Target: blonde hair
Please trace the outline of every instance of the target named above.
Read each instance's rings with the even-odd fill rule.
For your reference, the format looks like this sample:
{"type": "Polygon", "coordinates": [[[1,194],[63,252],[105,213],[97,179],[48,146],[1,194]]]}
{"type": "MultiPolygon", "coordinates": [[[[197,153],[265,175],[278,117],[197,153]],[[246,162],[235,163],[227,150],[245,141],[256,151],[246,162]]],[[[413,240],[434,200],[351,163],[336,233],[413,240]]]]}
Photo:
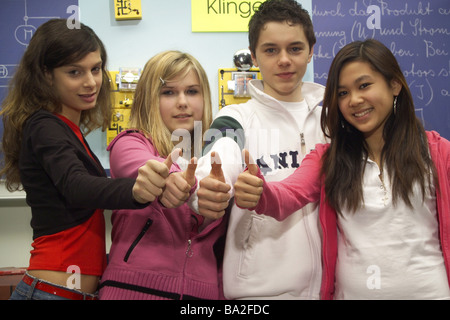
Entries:
{"type": "Polygon", "coordinates": [[[170,154],[174,147],[174,143],[171,139],[172,134],[162,120],[159,107],[160,93],[165,81],[170,81],[178,76],[182,77],[186,75],[192,70],[197,74],[199,79],[204,102],[202,122],[202,136],[209,127],[212,121],[211,98],[209,83],[206,73],[201,65],[194,57],[189,54],[176,51],[164,51],[154,56],[146,63],[137,86],[130,115],[130,127],[141,131],[148,135],[152,140],[153,144],[161,156],[166,157],[170,154]]]}

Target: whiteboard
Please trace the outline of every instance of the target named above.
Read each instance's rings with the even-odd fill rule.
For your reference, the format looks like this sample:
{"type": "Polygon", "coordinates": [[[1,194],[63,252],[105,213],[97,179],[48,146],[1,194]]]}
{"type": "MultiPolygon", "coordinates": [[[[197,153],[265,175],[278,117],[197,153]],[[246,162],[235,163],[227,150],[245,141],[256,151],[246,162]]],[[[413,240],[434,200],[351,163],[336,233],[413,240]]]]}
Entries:
{"type": "Polygon", "coordinates": [[[428,1],[410,0],[398,0],[394,1],[378,0],[357,0],[328,1],[312,0],[312,15],[317,41],[314,52],[314,80],[325,85],[329,67],[334,56],[343,46],[353,41],[374,38],[384,43],[393,53],[399,62],[411,90],[413,97],[417,116],[422,120],[426,130],[435,130],[442,136],[450,140],[450,83],[449,79],[450,67],[450,0],[432,0],[428,1]],[[377,9],[379,13],[379,25],[376,25],[377,9]],[[370,4],[375,7],[369,8],[370,4]]]}

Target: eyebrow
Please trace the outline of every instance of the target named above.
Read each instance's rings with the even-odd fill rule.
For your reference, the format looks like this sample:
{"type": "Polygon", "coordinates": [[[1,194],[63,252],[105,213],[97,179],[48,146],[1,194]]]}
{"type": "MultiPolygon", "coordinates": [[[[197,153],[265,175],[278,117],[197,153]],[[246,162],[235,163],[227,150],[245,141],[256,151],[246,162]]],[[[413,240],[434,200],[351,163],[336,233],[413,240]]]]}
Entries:
{"type": "MultiPolygon", "coordinates": [[[[167,81],[166,84],[161,87],[162,90],[164,88],[165,89],[169,88],[170,89],[176,88],[176,86],[172,86],[167,84],[167,81]]],[[[187,88],[199,87],[200,89],[201,85],[199,84],[191,84],[193,85],[188,85],[187,88]]]]}
{"type": "MultiPolygon", "coordinates": [[[[361,76],[356,79],[355,79],[353,83],[359,83],[368,79],[371,79],[371,76],[367,75],[361,75],[361,76]]],[[[344,86],[339,84],[338,86],[338,90],[340,88],[344,88],[344,86]]]]}
{"type": "MultiPolygon", "coordinates": [[[[261,47],[265,47],[278,46],[278,44],[269,42],[261,44],[261,47]]],[[[297,41],[295,42],[289,43],[289,46],[296,45],[300,45],[305,46],[306,44],[305,42],[301,41],[297,41]]]]}
{"type": "MultiPolygon", "coordinates": [[[[83,67],[81,64],[75,63],[71,63],[67,65],[64,66],[67,67],[76,67],[80,68],[83,67]]],[[[97,66],[103,64],[103,62],[104,61],[100,60],[98,62],[93,64],[93,66],[97,66]]]]}

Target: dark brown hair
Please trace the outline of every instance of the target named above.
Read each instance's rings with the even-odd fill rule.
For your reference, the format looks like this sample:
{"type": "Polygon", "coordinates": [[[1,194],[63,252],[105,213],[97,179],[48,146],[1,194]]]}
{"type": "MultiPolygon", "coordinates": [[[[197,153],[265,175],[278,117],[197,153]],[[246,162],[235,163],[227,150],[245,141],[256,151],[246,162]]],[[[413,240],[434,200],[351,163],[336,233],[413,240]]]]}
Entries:
{"type": "Polygon", "coordinates": [[[302,26],[307,40],[308,40],[310,51],[316,42],[312,21],[307,10],[305,10],[296,0],[267,0],[261,4],[250,20],[248,34],[250,51],[256,58],[256,48],[261,31],[268,22],[286,22],[292,25],[298,25],[302,26]]]}
{"type": "Polygon", "coordinates": [[[104,130],[108,127],[111,113],[110,89],[111,87],[109,75],[106,69],[107,55],[103,44],[91,28],[81,23],[79,28],[70,29],[67,25],[67,19],[53,19],[44,23],[37,29],[30,42],[12,79],[8,94],[2,104],[1,114],[4,127],[2,146],[4,165],[0,172],[0,176],[6,178],[6,186],[9,191],[20,189],[19,162],[19,154],[22,137],[22,129],[29,116],[38,110],[43,109],[53,112],[60,112],[62,107],[58,96],[46,78],[46,72],[51,72],[56,68],[81,60],[89,53],[99,50],[102,61],[102,85],[97,100],[97,104],[93,109],[82,111],[80,121],[80,129],[87,133],[100,127],[104,130]]]}
{"type": "Polygon", "coordinates": [[[434,166],[430,158],[425,131],[420,121],[416,116],[412,96],[404,76],[392,52],[379,41],[371,39],[364,41],[359,41],[348,44],[338,52],[331,65],[328,76],[324,98],[321,120],[321,127],[326,136],[331,139],[330,147],[323,157],[322,173],[325,178],[325,186],[326,196],[330,204],[339,212],[345,207],[351,211],[356,211],[364,203],[362,187],[365,164],[363,160],[368,158],[368,151],[363,134],[347,122],[339,110],[338,101],[338,89],[340,72],[347,63],[358,61],[368,63],[376,72],[380,73],[388,84],[393,80],[401,84],[402,88],[397,98],[396,113],[392,112],[385,124],[383,133],[384,145],[381,155],[381,162],[386,164],[392,187],[392,196],[394,204],[400,197],[408,206],[412,206],[409,197],[412,193],[414,183],[419,183],[424,197],[427,185],[431,185],[431,171],[438,182],[434,166]]]}

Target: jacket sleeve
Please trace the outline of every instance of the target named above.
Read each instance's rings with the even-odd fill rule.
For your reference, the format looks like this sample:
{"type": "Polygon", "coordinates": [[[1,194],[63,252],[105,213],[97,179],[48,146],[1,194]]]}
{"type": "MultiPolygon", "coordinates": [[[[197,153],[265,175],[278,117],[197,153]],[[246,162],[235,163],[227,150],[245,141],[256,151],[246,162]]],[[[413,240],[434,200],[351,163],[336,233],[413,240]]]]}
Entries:
{"type": "MultiPolygon", "coordinates": [[[[212,124],[209,131],[211,135],[204,139],[208,142],[203,151],[203,156],[198,161],[197,167],[195,175],[198,182],[209,175],[211,168],[211,153],[214,152],[219,155],[222,166],[222,170],[226,183],[231,186],[230,195],[234,196],[234,185],[238,176],[244,169],[242,158],[242,149],[245,144],[245,136],[242,127],[238,121],[231,117],[227,116],[222,116],[215,119],[212,124]]],[[[188,203],[191,209],[198,213],[198,203],[197,190],[191,196],[188,203]]]]}
{"type": "Polygon", "coordinates": [[[139,208],[144,207],[133,199],[132,189],[135,179],[111,179],[92,174],[91,172],[103,169],[85,152],[83,147],[77,148],[75,143],[79,143],[75,137],[70,135],[64,129],[61,124],[53,120],[48,121],[37,121],[29,126],[31,128],[28,137],[28,147],[32,149],[38,161],[49,177],[64,200],[67,206],[74,208],[105,209],[139,208]],[[96,170],[93,166],[99,166],[96,170]]]}
{"type": "MultiPolygon", "coordinates": [[[[138,169],[150,160],[154,160],[162,162],[166,159],[161,157],[149,139],[145,138],[141,133],[130,133],[124,132],[115,139],[108,148],[110,152],[110,168],[111,176],[115,178],[131,178],[136,179],[138,175],[138,169]]],[[[173,164],[170,170],[171,172],[180,171],[179,165],[173,164]]]]}
{"type": "Polygon", "coordinates": [[[321,157],[317,150],[313,150],[303,160],[300,167],[295,170],[290,176],[281,181],[266,182],[260,172],[258,176],[263,179],[263,192],[257,206],[253,208],[257,213],[270,216],[280,221],[285,219],[291,214],[300,209],[309,203],[319,201],[320,197],[321,181],[320,175],[321,163],[321,157]]]}
{"type": "MultiPolygon", "coordinates": [[[[450,141],[442,137],[437,133],[437,132],[431,131],[427,132],[428,140],[431,141],[430,148],[432,158],[437,171],[438,177],[438,187],[437,192],[439,196],[438,206],[439,212],[448,216],[448,213],[450,213],[450,176],[450,141]]],[[[440,220],[444,220],[443,216],[440,220]]],[[[446,217],[445,220],[447,221],[446,217]]]]}

